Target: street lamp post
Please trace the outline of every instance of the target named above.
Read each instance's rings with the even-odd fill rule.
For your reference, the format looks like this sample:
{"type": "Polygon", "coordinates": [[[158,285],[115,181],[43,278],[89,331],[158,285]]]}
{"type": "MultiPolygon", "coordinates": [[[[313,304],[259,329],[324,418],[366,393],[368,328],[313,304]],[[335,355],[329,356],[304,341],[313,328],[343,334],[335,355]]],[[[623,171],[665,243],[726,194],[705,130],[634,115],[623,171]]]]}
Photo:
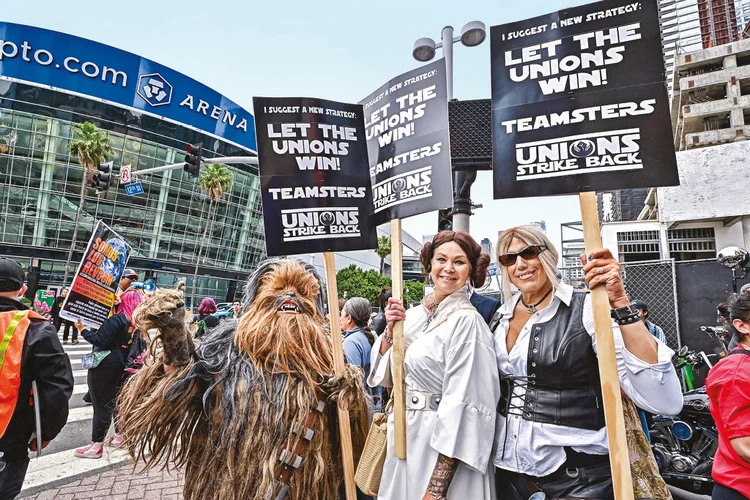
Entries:
{"type": "MultiPolygon", "coordinates": [[[[452,26],[446,26],[441,33],[441,42],[436,44],[431,38],[420,38],[414,43],[413,57],[420,62],[426,62],[434,58],[437,48],[442,48],[446,66],[446,78],[447,98],[449,102],[453,99],[453,44],[460,41],[464,46],[471,47],[481,44],[486,39],[486,28],[483,22],[477,21],[472,21],[463,26],[460,37],[453,37],[454,30],[452,26]]],[[[453,229],[457,231],[470,232],[470,219],[472,204],[470,198],[470,191],[477,174],[476,169],[454,172],[453,229]]]]}

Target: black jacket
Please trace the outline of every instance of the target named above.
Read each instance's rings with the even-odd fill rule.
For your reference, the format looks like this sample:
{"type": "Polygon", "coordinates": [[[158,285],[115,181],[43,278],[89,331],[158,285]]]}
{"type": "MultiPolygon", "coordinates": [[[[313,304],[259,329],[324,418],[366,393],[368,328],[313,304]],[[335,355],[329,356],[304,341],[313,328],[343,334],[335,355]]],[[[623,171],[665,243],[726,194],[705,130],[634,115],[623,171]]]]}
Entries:
{"type": "MultiPolygon", "coordinates": [[[[48,320],[31,319],[25,338],[22,356],[19,397],[15,410],[7,429],[0,441],[0,450],[10,458],[27,455],[27,446],[35,427],[34,410],[30,403],[32,381],[36,380],[39,394],[42,438],[45,441],[54,439],[65,425],[68,417],[68,401],[72,395],[74,383],[70,361],[57,336],[56,330],[48,320]]],[[[29,309],[17,300],[0,297],[0,312],[23,310],[29,309]]]]}
{"type": "Polygon", "coordinates": [[[501,307],[501,301],[481,295],[473,291],[470,297],[470,301],[475,308],[480,314],[488,325],[491,321],[495,313],[501,307]]]}
{"type": "Polygon", "coordinates": [[[128,356],[129,348],[133,334],[129,331],[130,324],[125,315],[117,313],[104,321],[98,330],[92,330],[84,329],[81,333],[85,340],[86,340],[94,346],[93,352],[98,352],[108,350],[112,352],[105,357],[95,369],[100,368],[118,368],[125,369],[128,356]]]}

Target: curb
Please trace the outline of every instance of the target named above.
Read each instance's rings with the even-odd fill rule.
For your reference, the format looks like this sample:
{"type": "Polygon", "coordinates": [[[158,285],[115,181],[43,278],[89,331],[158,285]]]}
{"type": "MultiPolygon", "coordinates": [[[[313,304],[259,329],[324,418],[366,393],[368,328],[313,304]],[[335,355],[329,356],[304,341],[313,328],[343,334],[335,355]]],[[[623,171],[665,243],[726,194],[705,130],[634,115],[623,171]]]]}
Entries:
{"type": "MultiPolygon", "coordinates": [[[[38,483],[23,489],[17,498],[21,499],[38,494],[47,490],[60,487],[68,483],[76,481],[92,475],[98,474],[130,465],[132,466],[133,462],[129,455],[122,455],[104,463],[97,467],[92,467],[71,475],[56,477],[48,481],[38,483]]],[[[62,453],[71,453],[70,449],[62,453]]],[[[66,464],[59,464],[68,469],[66,464]]],[[[86,462],[91,461],[84,459],[77,459],[82,461],[86,460],[86,462]]],[[[96,459],[97,462],[104,459],[96,459]]]]}

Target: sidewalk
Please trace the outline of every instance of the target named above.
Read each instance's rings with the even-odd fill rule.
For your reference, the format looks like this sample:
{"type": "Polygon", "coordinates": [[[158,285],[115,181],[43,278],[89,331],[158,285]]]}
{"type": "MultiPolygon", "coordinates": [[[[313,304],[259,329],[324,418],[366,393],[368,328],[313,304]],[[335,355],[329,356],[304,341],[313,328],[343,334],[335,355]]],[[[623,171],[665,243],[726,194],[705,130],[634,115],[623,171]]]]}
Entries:
{"type": "Polygon", "coordinates": [[[71,500],[99,498],[106,498],[110,500],[150,499],[177,500],[182,500],[183,478],[182,473],[174,470],[169,473],[158,470],[152,470],[146,473],[140,473],[143,467],[139,467],[134,474],[132,464],[122,467],[86,477],[80,480],[72,481],[30,496],[21,495],[17,498],[40,500],[71,500]]]}

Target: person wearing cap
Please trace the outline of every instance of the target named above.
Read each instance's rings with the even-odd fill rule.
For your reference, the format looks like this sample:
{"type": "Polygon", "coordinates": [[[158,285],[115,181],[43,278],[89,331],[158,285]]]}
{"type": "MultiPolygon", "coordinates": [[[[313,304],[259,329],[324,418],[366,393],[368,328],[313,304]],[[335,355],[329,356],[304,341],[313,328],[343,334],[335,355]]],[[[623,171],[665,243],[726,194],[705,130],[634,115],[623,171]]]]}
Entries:
{"type": "Polygon", "coordinates": [[[119,286],[115,293],[114,303],[113,305],[112,314],[115,314],[120,303],[121,296],[131,288],[132,283],[138,280],[139,274],[134,270],[130,268],[126,268],[123,273],[119,282],[119,286]]]}
{"type": "Polygon", "coordinates": [[[63,349],[53,325],[35,312],[29,310],[20,300],[28,288],[24,284],[25,274],[21,265],[14,260],[0,257],[0,335],[3,339],[0,355],[0,499],[14,499],[21,490],[29,461],[28,450],[37,451],[37,440],[31,438],[36,430],[35,409],[32,405],[32,380],[37,382],[42,448],[46,447],[60,432],[68,419],[68,402],[73,392],[74,383],[70,361],[63,349]]]}
{"type": "Polygon", "coordinates": [[[641,321],[645,324],[651,335],[665,344],[667,344],[667,340],[662,328],[647,319],[649,315],[648,305],[645,301],[641,300],[633,300],[631,303],[635,308],[641,311],[642,316],[641,321]]]}

